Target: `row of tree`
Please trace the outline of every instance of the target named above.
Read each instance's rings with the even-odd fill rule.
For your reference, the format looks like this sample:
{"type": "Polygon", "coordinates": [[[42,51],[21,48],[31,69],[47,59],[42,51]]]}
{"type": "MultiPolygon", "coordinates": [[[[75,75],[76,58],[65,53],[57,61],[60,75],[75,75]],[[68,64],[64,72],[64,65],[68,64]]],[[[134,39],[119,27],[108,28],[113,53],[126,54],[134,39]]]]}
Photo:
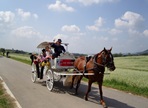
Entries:
{"type": "MultiPolygon", "coordinates": [[[[26,52],[22,50],[18,50],[10,49],[0,48],[0,52],[4,57],[6,55],[8,58],[9,54],[9,53],[13,53],[24,54],[32,54],[27,52],[26,52]]],[[[113,54],[114,57],[119,57],[128,56],[141,55],[148,55],[148,50],[145,50],[145,51],[133,54],[129,53],[126,54],[118,53],[113,54]]],[[[86,54],[84,54],[74,53],[73,52],[74,56],[78,57],[79,56],[83,56],[81,55],[86,56],[88,55],[86,54]]]]}
{"type": "Polygon", "coordinates": [[[0,48],[0,51],[4,57],[6,50],[4,48],[0,48]]]}
{"type": "Polygon", "coordinates": [[[10,49],[0,48],[0,51],[1,55],[5,56],[5,54],[8,58],[9,57],[9,53],[14,53],[23,54],[27,54],[29,53],[22,50],[18,50],[10,49]]]}

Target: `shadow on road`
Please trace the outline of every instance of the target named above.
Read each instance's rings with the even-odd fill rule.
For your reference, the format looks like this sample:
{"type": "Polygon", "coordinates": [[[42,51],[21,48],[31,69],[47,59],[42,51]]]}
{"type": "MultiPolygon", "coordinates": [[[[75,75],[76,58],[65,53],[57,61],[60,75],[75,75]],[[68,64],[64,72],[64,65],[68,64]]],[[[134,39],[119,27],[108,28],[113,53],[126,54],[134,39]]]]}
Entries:
{"type": "MultiPolygon", "coordinates": [[[[68,87],[64,87],[62,83],[60,82],[55,82],[55,84],[54,88],[52,92],[55,93],[63,94],[67,93],[71,95],[79,98],[84,99],[84,96],[87,89],[87,86],[83,84],[81,84],[79,89],[78,92],[80,94],[76,95],[75,94],[75,89],[71,89],[68,87]]],[[[115,108],[136,108],[131,106],[130,106],[127,104],[114,99],[110,98],[104,96],[104,99],[108,107],[115,108]]],[[[89,92],[88,102],[92,102],[96,104],[99,104],[99,100],[100,98],[98,94],[98,88],[92,87],[91,90],[90,94],[89,92]]]]}

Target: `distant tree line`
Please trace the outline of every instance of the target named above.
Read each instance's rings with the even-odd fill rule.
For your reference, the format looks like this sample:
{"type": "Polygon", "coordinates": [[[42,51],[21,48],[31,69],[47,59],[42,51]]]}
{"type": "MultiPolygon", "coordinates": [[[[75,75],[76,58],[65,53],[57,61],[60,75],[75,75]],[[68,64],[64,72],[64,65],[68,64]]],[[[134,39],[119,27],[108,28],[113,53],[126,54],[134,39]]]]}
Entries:
{"type": "Polygon", "coordinates": [[[5,56],[9,57],[9,53],[13,53],[24,54],[29,54],[29,53],[22,50],[18,50],[10,49],[0,48],[0,54],[4,56],[7,55],[5,56]]]}
{"type": "MultiPolygon", "coordinates": [[[[10,49],[0,48],[0,54],[4,56],[6,55],[8,58],[9,54],[9,53],[13,53],[24,54],[31,54],[31,53],[23,51],[24,50],[18,50],[10,49]]],[[[131,56],[145,55],[148,55],[148,50],[145,50],[145,51],[137,53],[132,54],[132,53],[123,54],[121,53],[114,53],[113,55],[114,57],[118,57],[131,56]]],[[[80,56],[88,56],[88,54],[87,54],[73,53],[76,58],[80,56]]]]}
{"type": "Polygon", "coordinates": [[[0,48],[0,52],[1,52],[4,57],[5,55],[6,50],[4,48],[0,48]]]}

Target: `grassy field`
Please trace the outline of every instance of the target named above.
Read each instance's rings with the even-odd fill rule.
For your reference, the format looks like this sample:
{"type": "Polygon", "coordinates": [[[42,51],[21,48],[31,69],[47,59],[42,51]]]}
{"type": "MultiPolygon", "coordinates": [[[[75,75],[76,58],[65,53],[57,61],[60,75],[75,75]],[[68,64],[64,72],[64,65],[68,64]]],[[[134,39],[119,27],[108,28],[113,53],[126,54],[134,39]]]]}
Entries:
{"type": "Polygon", "coordinates": [[[110,87],[115,88],[121,90],[123,90],[127,92],[131,92],[131,93],[143,96],[148,97],[148,56],[129,56],[127,57],[119,57],[115,58],[115,60],[116,70],[109,75],[105,75],[104,81],[104,85],[110,87]]]}
{"type": "MultiPolygon", "coordinates": [[[[114,88],[128,92],[138,95],[140,95],[148,98],[148,56],[129,56],[125,57],[118,57],[114,58],[115,66],[116,66],[116,70],[112,72],[106,69],[106,72],[110,72],[110,74],[105,74],[104,78],[104,82],[103,85],[109,87],[114,88]]],[[[11,58],[12,58],[25,63],[30,64],[30,60],[29,55],[22,55],[10,54],[11,58]]]]}
{"type": "Polygon", "coordinates": [[[24,63],[29,64],[31,63],[30,56],[26,54],[17,54],[11,53],[10,55],[10,59],[11,58],[24,63]]]}

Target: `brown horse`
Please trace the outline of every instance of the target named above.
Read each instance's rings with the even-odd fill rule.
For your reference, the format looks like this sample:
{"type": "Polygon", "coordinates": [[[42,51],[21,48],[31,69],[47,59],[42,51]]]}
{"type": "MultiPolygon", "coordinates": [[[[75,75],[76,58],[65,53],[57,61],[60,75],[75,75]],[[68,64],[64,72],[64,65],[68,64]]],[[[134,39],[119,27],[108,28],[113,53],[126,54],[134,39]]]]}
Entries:
{"type": "MultiPolygon", "coordinates": [[[[76,59],[74,63],[74,67],[75,67],[77,71],[82,72],[85,74],[86,73],[92,73],[95,75],[84,75],[84,76],[84,77],[88,78],[88,87],[87,91],[85,95],[85,100],[88,100],[88,94],[91,90],[91,86],[93,82],[97,82],[99,87],[100,95],[100,104],[102,104],[104,108],[106,108],[107,107],[103,99],[102,85],[103,81],[103,80],[105,69],[106,66],[110,71],[114,71],[115,69],[114,61],[113,56],[111,52],[112,48],[108,50],[107,50],[104,48],[101,52],[97,54],[92,57],[91,57],[89,61],[86,60],[86,57],[82,56],[76,59]]],[[[77,81],[76,90],[76,95],[82,78],[83,76],[82,74],[82,76],[79,76],[79,80],[77,81]]],[[[72,81],[71,88],[73,88],[73,83],[76,76],[73,76],[72,81]]]]}

